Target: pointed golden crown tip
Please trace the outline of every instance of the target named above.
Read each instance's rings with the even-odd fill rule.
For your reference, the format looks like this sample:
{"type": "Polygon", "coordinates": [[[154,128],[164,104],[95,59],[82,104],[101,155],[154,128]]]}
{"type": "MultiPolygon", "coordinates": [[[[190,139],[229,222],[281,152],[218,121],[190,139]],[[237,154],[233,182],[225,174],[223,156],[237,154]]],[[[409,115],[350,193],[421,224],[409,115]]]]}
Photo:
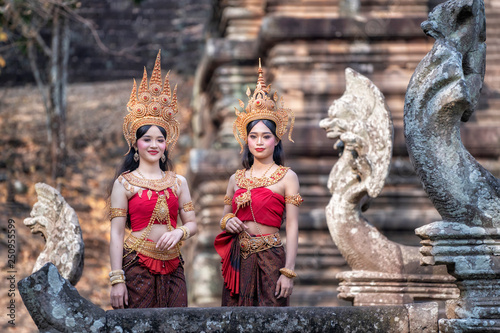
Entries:
{"type": "MultiPolygon", "coordinates": [[[[273,121],[276,125],[276,135],[280,140],[284,134],[288,129],[288,122],[290,118],[292,120],[289,133],[289,138],[291,141],[291,133],[293,128],[294,116],[292,110],[284,108],[283,97],[281,97],[281,107],[275,103],[279,100],[276,91],[272,97],[270,95],[271,84],[266,87],[261,62],[261,58],[259,58],[259,64],[257,84],[253,94],[248,86],[246,92],[249,99],[248,103],[244,111],[239,111],[235,106],[235,113],[237,117],[233,125],[233,134],[243,150],[243,144],[247,142],[247,131],[246,127],[252,120],[265,119],[273,121]]],[[[243,102],[239,100],[241,109],[245,107],[243,102]]]]}
{"type": "Polygon", "coordinates": [[[170,71],[167,74],[163,83],[161,75],[161,51],[159,49],[149,84],[146,67],[145,66],[143,76],[137,93],[137,84],[135,78],[131,95],[127,105],[128,113],[124,120],[123,129],[124,135],[130,148],[137,141],[136,134],[139,127],[146,125],[153,125],[161,127],[165,129],[167,133],[166,141],[168,150],[172,149],[175,145],[179,136],[179,123],[174,117],[178,113],[177,98],[177,85],[175,86],[172,98],[168,76],[170,71]]]}

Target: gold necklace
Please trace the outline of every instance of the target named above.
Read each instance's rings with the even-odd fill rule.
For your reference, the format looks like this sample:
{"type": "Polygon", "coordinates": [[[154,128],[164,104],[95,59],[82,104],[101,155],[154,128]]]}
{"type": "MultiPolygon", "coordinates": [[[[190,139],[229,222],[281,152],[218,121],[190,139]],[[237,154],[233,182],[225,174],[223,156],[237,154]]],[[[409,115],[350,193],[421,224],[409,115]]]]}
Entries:
{"type": "Polygon", "coordinates": [[[161,171],[162,178],[158,179],[148,179],[141,173],[139,169],[136,169],[136,170],[141,177],[148,181],[156,181],[160,180],[164,177],[164,173],[165,172],[161,171]]]}
{"type": "Polygon", "coordinates": [[[253,169],[254,165],[253,164],[251,168],[250,169],[250,179],[256,179],[254,180],[265,178],[265,176],[270,169],[275,165],[275,164],[274,160],[273,162],[270,166],[264,173],[261,177],[253,177],[252,172],[253,174],[253,169]]]}
{"type": "Polygon", "coordinates": [[[144,185],[145,185],[148,189],[147,193],[148,199],[151,199],[152,194],[152,190],[150,189],[155,189],[158,195],[158,190],[156,185],[157,185],[161,184],[165,177],[165,175],[163,171],[161,171],[162,175],[162,178],[158,179],[148,179],[141,173],[139,169],[136,169],[136,170],[140,176],[144,179],[145,183],[144,185]]]}
{"type": "MultiPolygon", "coordinates": [[[[251,195],[251,189],[247,189],[247,192],[244,194],[247,194],[248,198],[248,203],[250,207],[251,215],[252,213],[253,222],[254,222],[261,237],[263,234],[259,226],[259,223],[257,223],[255,217],[252,206],[251,195]]],[[[256,186],[259,180],[265,179],[265,176],[270,169],[274,166],[275,162],[273,160],[273,162],[260,178],[255,177],[254,178],[252,173],[254,164],[250,169],[250,182],[255,184],[256,186]]],[[[265,239],[264,238],[265,244],[269,242],[265,239]]]]}

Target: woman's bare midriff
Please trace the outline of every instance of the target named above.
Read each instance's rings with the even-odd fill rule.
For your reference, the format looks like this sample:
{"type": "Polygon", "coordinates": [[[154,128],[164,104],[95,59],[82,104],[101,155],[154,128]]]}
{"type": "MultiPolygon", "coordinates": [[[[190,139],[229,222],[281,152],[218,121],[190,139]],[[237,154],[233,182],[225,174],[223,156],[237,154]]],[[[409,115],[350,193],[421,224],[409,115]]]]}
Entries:
{"type": "Polygon", "coordinates": [[[278,232],[279,230],[278,228],[270,226],[259,224],[257,228],[257,223],[253,221],[243,221],[243,222],[248,228],[246,232],[253,235],[266,234],[272,234],[278,232]]]}
{"type": "MultiPolygon", "coordinates": [[[[157,242],[164,233],[168,231],[167,225],[163,224],[153,224],[150,232],[147,238],[155,242],[157,242]]],[[[145,228],[144,229],[137,231],[130,233],[136,237],[141,237],[142,233],[144,232],[145,228]]]]}

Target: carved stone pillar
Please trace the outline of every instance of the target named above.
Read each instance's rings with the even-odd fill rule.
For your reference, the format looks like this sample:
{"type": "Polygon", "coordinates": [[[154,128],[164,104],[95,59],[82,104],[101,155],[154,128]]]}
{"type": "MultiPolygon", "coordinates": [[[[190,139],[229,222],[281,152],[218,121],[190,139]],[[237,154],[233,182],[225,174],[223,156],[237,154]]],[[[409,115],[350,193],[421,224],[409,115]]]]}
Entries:
{"type": "Polygon", "coordinates": [[[353,306],[369,306],[388,305],[407,304],[422,300],[429,301],[444,301],[456,298],[458,297],[457,289],[454,283],[455,279],[451,276],[441,275],[417,274],[392,274],[379,272],[361,271],[340,272],[337,276],[341,282],[338,289],[339,293],[338,297],[352,302],[353,306]]]}
{"type": "Polygon", "coordinates": [[[478,106],[485,75],[486,51],[486,19],[484,2],[480,0],[451,0],[436,7],[429,15],[429,19],[421,24],[426,34],[436,39],[434,46],[417,67],[408,86],[405,102],[405,134],[409,155],[427,193],[443,220],[420,227],[415,231],[421,239],[422,265],[446,264],[449,273],[456,278],[460,294],[459,298],[447,303],[447,318],[439,321],[440,332],[499,332],[500,325],[500,181],[474,159],[462,143],[460,134],[461,122],[469,121],[478,106]]]}
{"type": "Polygon", "coordinates": [[[449,271],[457,280],[457,285],[460,290],[460,298],[447,301],[446,315],[448,319],[444,319],[439,322],[440,332],[491,332],[500,330],[500,228],[488,228],[477,226],[469,226],[459,223],[440,221],[418,228],[415,233],[422,238],[422,263],[426,265],[436,265],[443,264],[447,265],[449,271]]]}
{"type": "Polygon", "coordinates": [[[384,95],[369,79],[347,67],[346,72],[346,90],[342,97],[334,101],[328,111],[329,117],[322,120],[319,126],[326,130],[326,136],[332,140],[337,140],[334,145],[340,152],[339,160],[333,167],[328,180],[328,187],[332,195],[330,202],[326,208],[326,218],[333,240],[353,271],[336,274],[340,281],[338,297],[351,301],[357,306],[374,305],[392,305],[412,303],[417,300],[440,301],[458,297],[458,290],[453,283],[455,279],[447,274],[443,266],[434,269],[422,268],[419,264],[418,248],[414,246],[406,246],[390,240],[370,224],[363,214],[367,209],[369,202],[377,197],[382,190],[388,174],[393,145],[392,138],[393,128],[389,109],[386,105],[384,95]]]}

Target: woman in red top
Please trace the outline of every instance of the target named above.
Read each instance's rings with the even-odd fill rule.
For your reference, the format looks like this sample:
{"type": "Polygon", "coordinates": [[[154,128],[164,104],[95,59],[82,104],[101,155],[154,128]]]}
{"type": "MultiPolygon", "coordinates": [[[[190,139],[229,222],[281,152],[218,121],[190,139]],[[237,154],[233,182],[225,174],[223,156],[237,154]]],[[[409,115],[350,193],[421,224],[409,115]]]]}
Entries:
{"type": "Polygon", "coordinates": [[[130,147],[112,190],[110,214],[111,224],[110,249],[111,271],[109,275],[111,284],[111,304],[113,308],[180,307],[187,307],[187,293],[180,248],[181,242],[197,232],[194,211],[186,179],[174,173],[167,154],[176,143],[179,133],[177,121],[174,117],[177,112],[176,88],[171,97],[168,76],[163,86],[160,65],[160,53],[158,53],[154,69],[148,86],[146,70],[137,95],[135,81],[130,99],[127,105],[129,112],[124,121],[124,135],[130,147]],[[184,225],[177,227],[177,219],[179,213],[184,225]],[[126,227],[130,228],[131,232],[124,241],[126,227]]]}
{"type": "MultiPolygon", "coordinates": [[[[283,152],[281,138],[287,129],[290,110],[283,108],[283,100],[280,107],[276,106],[278,96],[274,95],[274,101],[269,97],[270,87],[265,85],[260,65],[257,87],[251,98],[249,89],[247,93],[250,99],[245,113],[236,110],[237,118],[234,125],[234,133],[243,150],[243,169],[237,171],[229,180],[225,201],[224,216],[221,220],[221,228],[223,232],[216,237],[215,248],[222,258],[222,272],[224,283],[222,306],[287,306],[293,290],[293,278],[297,276],[294,271],[298,244],[298,207],[302,201],[299,192],[299,182],[296,174],[289,168],[283,166],[283,152]],[[279,232],[286,210],[286,252],[283,246],[279,232]]],[[[292,123],[289,136],[290,141],[294,118],[292,113],[292,123]]],[[[244,108],[244,103],[240,101],[240,106],[244,108]]]]}

